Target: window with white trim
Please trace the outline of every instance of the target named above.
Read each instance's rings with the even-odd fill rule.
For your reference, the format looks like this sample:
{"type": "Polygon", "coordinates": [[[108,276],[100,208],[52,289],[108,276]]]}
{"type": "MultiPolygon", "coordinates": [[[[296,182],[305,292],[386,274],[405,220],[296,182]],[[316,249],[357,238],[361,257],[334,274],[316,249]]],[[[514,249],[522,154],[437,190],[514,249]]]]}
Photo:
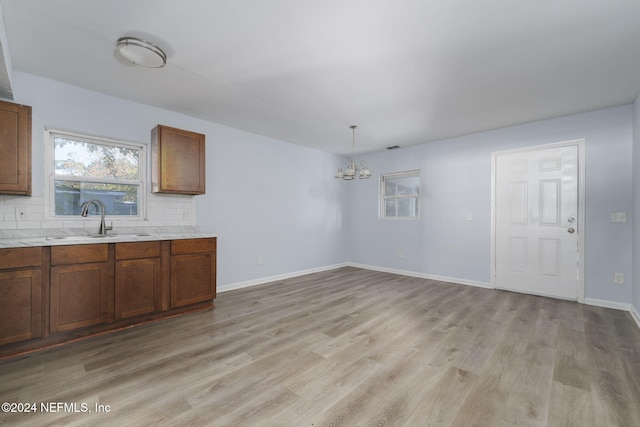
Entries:
{"type": "Polygon", "coordinates": [[[419,219],[419,213],[420,170],[381,175],[381,200],[380,215],[381,219],[419,219]]]}
{"type": "MultiPolygon", "coordinates": [[[[80,216],[82,203],[92,199],[99,199],[105,206],[105,214],[110,216],[125,217],[129,219],[143,219],[145,190],[144,179],[146,175],[145,165],[144,145],[82,135],[51,131],[49,133],[50,191],[49,195],[51,208],[50,217],[57,218],[67,218],[71,216],[80,216]]],[[[95,206],[91,204],[90,213],[96,213],[95,206]]]]}

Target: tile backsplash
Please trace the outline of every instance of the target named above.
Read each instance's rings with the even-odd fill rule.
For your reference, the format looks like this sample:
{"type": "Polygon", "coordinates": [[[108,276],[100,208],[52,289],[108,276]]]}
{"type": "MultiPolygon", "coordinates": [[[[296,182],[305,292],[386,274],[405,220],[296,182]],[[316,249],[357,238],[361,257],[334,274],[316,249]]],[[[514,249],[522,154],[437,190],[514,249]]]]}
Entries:
{"type": "MultiPolygon", "coordinates": [[[[48,229],[63,228],[95,228],[100,221],[99,217],[93,216],[83,218],[79,216],[66,219],[49,219],[45,217],[45,199],[41,197],[33,197],[6,195],[0,195],[0,229],[10,230],[15,229],[39,229],[44,228],[48,229]]],[[[146,220],[113,219],[114,227],[181,226],[192,226],[196,225],[195,216],[195,196],[156,194],[147,194],[146,220]]],[[[111,222],[112,217],[108,217],[106,221],[111,222]]]]}

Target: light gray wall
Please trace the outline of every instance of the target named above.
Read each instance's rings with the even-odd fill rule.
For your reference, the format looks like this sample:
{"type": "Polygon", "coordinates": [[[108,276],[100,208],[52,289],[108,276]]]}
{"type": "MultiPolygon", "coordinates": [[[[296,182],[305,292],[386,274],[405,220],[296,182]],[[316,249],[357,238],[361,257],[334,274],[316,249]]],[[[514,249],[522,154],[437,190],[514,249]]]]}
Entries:
{"type": "Polygon", "coordinates": [[[207,153],[207,164],[213,175],[208,181],[207,197],[198,198],[197,217],[201,230],[218,233],[224,245],[219,252],[219,269],[223,284],[232,284],[338,264],[347,261],[342,239],[345,229],[343,208],[346,192],[333,177],[342,158],[333,155],[226,128],[224,132],[218,132],[208,139],[213,142],[213,149],[207,153]],[[262,259],[262,265],[256,264],[259,255],[262,259]]]}
{"type": "Polygon", "coordinates": [[[629,105],[577,115],[559,118],[410,147],[362,156],[375,174],[373,180],[350,182],[349,227],[351,260],[357,263],[442,277],[478,284],[490,284],[491,196],[491,152],[584,138],[586,142],[586,212],[585,295],[587,299],[629,304],[631,297],[632,264],[631,257],[631,223],[610,223],[611,212],[626,212],[631,220],[632,205],[631,174],[633,106],[629,105]],[[414,169],[422,169],[421,219],[417,221],[383,221],[378,219],[379,187],[379,174],[396,172],[414,169]],[[625,285],[613,285],[613,272],[625,273],[625,285]],[[472,214],[472,221],[467,221],[467,212],[472,214]],[[401,250],[403,258],[396,257],[401,250]]]}
{"type": "Polygon", "coordinates": [[[640,224],[637,223],[640,221],[640,94],[636,99],[634,107],[633,154],[633,216],[634,220],[633,235],[633,275],[632,304],[636,317],[636,321],[640,321],[640,224]]]}
{"type": "Polygon", "coordinates": [[[168,111],[124,100],[20,72],[14,72],[13,88],[16,102],[32,106],[33,120],[33,197],[42,197],[45,191],[44,162],[44,128],[47,127],[87,134],[150,144],[150,130],[159,123],[206,134],[207,174],[207,195],[196,196],[196,221],[201,230],[218,234],[218,283],[220,287],[261,278],[287,274],[334,265],[346,261],[343,245],[344,223],[343,204],[346,191],[332,176],[343,159],[337,156],[268,138],[168,111]],[[257,265],[257,256],[263,256],[263,265],[257,265]]]}
{"type": "MultiPolygon", "coordinates": [[[[13,81],[15,101],[33,106],[34,196],[43,196],[45,181],[42,170],[45,126],[101,136],[148,143],[150,129],[160,123],[207,134],[207,195],[196,197],[196,219],[201,229],[219,234],[219,283],[220,287],[329,266],[349,261],[376,266],[440,276],[478,284],[490,283],[490,165],[492,151],[586,138],[586,298],[629,304],[632,297],[631,223],[614,224],[609,221],[611,211],[632,213],[632,143],[633,105],[625,106],[550,120],[363,156],[376,175],[369,181],[342,182],[331,178],[343,158],[167,111],[111,97],[95,92],[26,74],[15,72],[13,81]],[[418,221],[390,222],[378,220],[378,174],[411,169],[422,169],[422,218],[418,221]],[[626,285],[613,285],[613,272],[625,273],[626,285]],[[473,214],[473,221],[466,221],[467,213],[473,214]],[[262,256],[263,264],[257,265],[257,256],[262,256]],[[404,258],[396,258],[398,251],[403,251],[404,258]]],[[[638,292],[633,295],[637,307],[638,292]]]]}

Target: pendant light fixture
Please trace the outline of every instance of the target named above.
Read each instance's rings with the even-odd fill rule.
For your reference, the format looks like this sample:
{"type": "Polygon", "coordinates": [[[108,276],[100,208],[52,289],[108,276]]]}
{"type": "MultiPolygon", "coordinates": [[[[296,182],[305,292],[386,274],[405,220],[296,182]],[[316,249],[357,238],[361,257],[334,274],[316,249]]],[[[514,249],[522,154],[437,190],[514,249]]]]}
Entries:
{"type": "Polygon", "coordinates": [[[352,180],[356,178],[363,179],[367,179],[371,177],[371,172],[363,161],[361,161],[359,166],[357,166],[354,160],[355,144],[355,129],[358,127],[355,125],[351,125],[350,127],[352,130],[352,155],[350,160],[346,169],[339,168],[335,176],[335,178],[346,180],[352,180]]]}

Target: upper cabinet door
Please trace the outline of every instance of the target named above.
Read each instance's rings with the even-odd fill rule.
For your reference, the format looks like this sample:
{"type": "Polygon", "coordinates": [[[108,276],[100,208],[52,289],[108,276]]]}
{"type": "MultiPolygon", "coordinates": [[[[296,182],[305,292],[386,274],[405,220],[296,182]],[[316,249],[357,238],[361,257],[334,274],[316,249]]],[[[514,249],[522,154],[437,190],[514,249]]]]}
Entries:
{"type": "Polygon", "coordinates": [[[0,194],[25,195],[31,195],[31,169],[32,165],[31,152],[31,107],[7,102],[0,101],[0,194]]]}
{"type": "Polygon", "coordinates": [[[196,195],[205,193],[205,135],[189,131],[159,125],[151,131],[152,147],[152,192],[157,193],[187,194],[196,195]]]}

